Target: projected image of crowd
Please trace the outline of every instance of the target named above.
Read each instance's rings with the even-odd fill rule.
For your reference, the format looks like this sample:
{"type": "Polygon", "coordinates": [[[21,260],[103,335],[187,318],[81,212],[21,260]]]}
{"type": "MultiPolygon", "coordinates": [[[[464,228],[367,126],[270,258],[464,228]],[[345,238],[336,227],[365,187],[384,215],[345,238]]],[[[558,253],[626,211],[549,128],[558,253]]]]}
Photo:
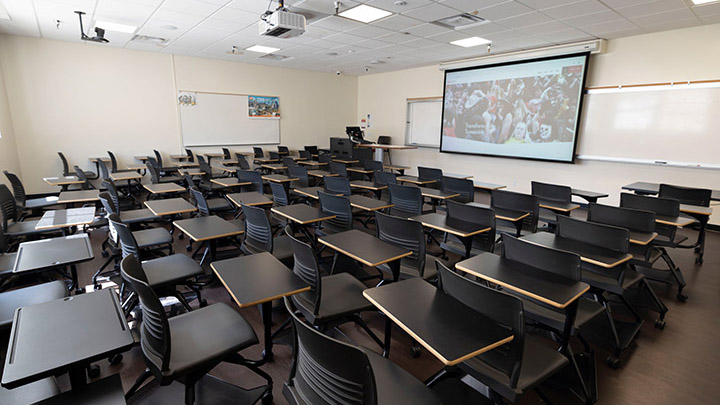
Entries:
{"type": "Polygon", "coordinates": [[[480,82],[447,85],[445,91],[445,99],[443,121],[443,132],[445,136],[461,138],[496,144],[517,143],[573,142],[576,116],[582,73],[581,66],[566,66],[560,74],[537,76],[480,82]]]}

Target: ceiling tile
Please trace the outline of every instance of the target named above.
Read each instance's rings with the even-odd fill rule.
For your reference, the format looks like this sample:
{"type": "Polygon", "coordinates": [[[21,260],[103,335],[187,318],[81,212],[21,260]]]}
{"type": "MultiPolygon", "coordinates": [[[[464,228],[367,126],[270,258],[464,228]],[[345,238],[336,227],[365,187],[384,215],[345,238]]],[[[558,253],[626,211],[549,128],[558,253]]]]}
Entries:
{"type": "MultiPolygon", "coordinates": [[[[293,7],[297,7],[308,10],[324,13],[330,15],[335,14],[335,10],[334,1],[326,0],[301,0],[303,1],[298,1],[293,4],[293,7]]],[[[355,7],[361,3],[351,0],[342,0],[339,9],[340,12],[355,7]]]]}
{"type": "Polygon", "coordinates": [[[534,10],[518,2],[513,1],[509,1],[504,3],[499,4],[479,10],[478,16],[492,21],[496,21],[531,12],[534,10]]]}
{"type": "Polygon", "coordinates": [[[373,49],[381,48],[386,46],[390,44],[388,43],[383,41],[377,40],[367,39],[369,40],[362,41],[355,44],[364,48],[373,49]]]}
{"type": "Polygon", "coordinates": [[[395,44],[403,43],[416,38],[411,35],[397,32],[377,38],[378,40],[395,44]]]}
{"type": "Polygon", "coordinates": [[[581,0],[517,0],[521,3],[527,6],[537,10],[541,10],[545,9],[564,5],[576,2],[581,0]]]}
{"type": "Polygon", "coordinates": [[[653,32],[671,30],[687,28],[697,26],[702,24],[697,18],[690,18],[692,19],[678,20],[674,20],[655,24],[641,25],[641,28],[648,32],[653,32]]]}
{"type": "Polygon", "coordinates": [[[637,26],[629,21],[625,20],[620,20],[598,24],[590,25],[583,27],[583,31],[587,32],[594,35],[600,36],[604,33],[622,31],[633,30],[638,28],[637,26]]]}
{"type": "Polygon", "coordinates": [[[635,23],[640,27],[652,25],[671,23],[675,21],[691,20],[694,19],[699,22],[696,16],[687,8],[670,11],[631,18],[631,21],[635,23]]]}
{"type": "Polygon", "coordinates": [[[162,5],[163,9],[176,11],[202,16],[206,16],[216,11],[222,7],[219,5],[208,3],[192,0],[166,0],[162,5]]]}
{"type": "Polygon", "coordinates": [[[257,23],[260,19],[258,14],[246,11],[226,7],[220,10],[212,16],[215,19],[228,21],[237,24],[239,29],[243,27],[253,23],[257,23]]]}
{"type": "Polygon", "coordinates": [[[555,43],[561,44],[574,42],[578,41],[589,40],[595,38],[594,36],[585,32],[575,29],[568,29],[570,30],[561,31],[537,36],[541,38],[549,41],[555,43]]]}
{"type": "Polygon", "coordinates": [[[529,25],[533,25],[553,21],[551,18],[537,11],[529,13],[520,15],[500,20],[499,22],[504,26],[510,27],[515,29],[524,27],[529,25]]]}
{"type": "Polygon", "coordinates": [[[430,0],[402,0],[407,4],[401,5],[396,5],[397,0],[371,0],[366,2],[367,5],[388,11],[395,13],[401,13],[405,12],[424,6],[429,5],[434,3],[430,0]]]}
{"type": "Polygon", "coordinates": [[[323,38],[330,41],[337,42],[343,44],[354,44],[365,40],[365,38],[360,37],[344,33],[334,34],[323,38]]]}
{"type": "Polygon", "coordinates": [[[413,27],[423,24],[423,22],[403,15],[394,15],[384,18],[375,22],[371,23],[372,26],[384,28],[391,30],[401,31],[413,27]]]}
{"type": "Polygon", "coordinates": [[[406,31],[413,35],[420,37],[426,37],[442,33],[449,31],[449,29],[440,26],[435,24],[429,23],[424,24],[420,25],[407,29],[406,31]]]}
{"type": "Polygon", "coordinates": [[[438,46],[440,42],[428,39],[422,38],[416,38],[409,41],[402,43],[403,45],[408,46],[415,48],[430,49],[433,47],[438,46]]]}
{"type": "Polygon", "coordinates": [[[554,20],[553,21],[545,23],[527,26],[518,29],[521,31],[531,35],[538,35],[555,32],[566,30],[572,27],[560,21],[554,20]]]}
{"type": "Polygon", "coordinates": [[[380,36],[390,34],[392,31],[383,28],[377,27],[367,24],[363,24],[362,26],[345,31],[345,33],[369,39],[380,37],[380,36]]]}
{"type": "Polygon", "coordinates": [[[446,6],[451,7],[464,12],[470,12],[496,5],[508,1],[506,0],[485,0],[481,1],[475,0],[447,0],[439,2],[446,6]]]}
{"type": "Polygon", "coordinates": [[[652,2],[656,0],[602,0],[604,4],[611,8],[616,9],[644,4],[652,2]]]}
{"type": "Polygon", "coordinates": [[[694,6],[690,9],[698,16],[708,16],[720,14],[720,2],[716,3],[712,3],[699,6],[694,6]]]}
{"type": "Polygon", "coordinates": [[[602,12],[596,13],[575,17],[570,18],[562,20],[563,22],[576,28],[581,29],[585,26],[590,25],[610,22],[620,20],[624,19],[612,11],[604,11],[602,12]]]}
{"type": "Polygon", "coordinates": [[[359,22],[354,21],[338,16],[333,15],[316,22],[312,23],[311,26],[319,27],[336,31],[345,31],[349,30],[363,26],[363,24],[359,22]]]}
{"type": "Polygon", "coordinates": [[[435,3],[406,12],[402,14],[409,17],[428,22],[460,14],[459,10],[435,3]]]}
{"type": "Polygon", "coordinates": [[[632,18],[650,14],[655,14],[663,12],[681,9],[687,9],[686,4],[681,0],[660,0],[633,6],[616,8],[616,11],[621,15],[628,18],[632,18]]]}
{"type": "Polygon", "coordinates": [[[605,6],[596,0],[585,0],[542,10],[543,13],[555,19],[563,19],[610,10],[605,6]]]}
{"type": "Polygon", "coordinates": [[[704,16],[700,17],[700,20],[705,24],[713,24],[720,23],[720,14],[714,14],[716,15],[704,16]]]}
{"type": "Polygon", "coordinates": [[[448,31],[444,33],[439,34],[428,37],[429,39],[441,42],[446,42],[448,43],[457,40],[463,39],[474,36],[474,35],[470,33],[463,30],[464,31],[448,31]]]}

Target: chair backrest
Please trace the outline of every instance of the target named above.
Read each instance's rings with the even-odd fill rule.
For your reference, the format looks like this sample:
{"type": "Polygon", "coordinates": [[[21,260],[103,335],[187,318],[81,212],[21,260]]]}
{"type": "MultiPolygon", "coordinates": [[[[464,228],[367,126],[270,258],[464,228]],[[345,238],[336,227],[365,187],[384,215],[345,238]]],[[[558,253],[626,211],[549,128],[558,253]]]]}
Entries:
{"type": "Polygon", "coordinates": [[[276,152],[272,151],[269,151],[268,154],[270,159],[279,161],[280,159],[280,154],[276,152]]]}
{"type": "Polygon", "coordinates": [[[589,222],[565,216],[558,216],[557,231],[558,236],[601,247],[607,249],[623,253],[627,252],[629,248],[629,232],[627,229],[614,226],[589,222]]]}
{"type": "Polygon", "coordinates": [[[442,170],[438,168],[434,168],[418,166],[418,178],[421,180],[435,180],[439,185],[443,179],[443,175],[442,170]]]}
{"type": "Polygon", "coordinates": [[[264,151],[259,147],[253,147],[254,157],[255,158],[264,158],[264,151]]]}
{"type": "Polygon", "coordinates": [[[372,160],[373,156],[373,152],[372,148],[364,147],[360,147],[358,148],[353,148],[352,156],[353,160],[358,160],[363,165],[365,161],[372,160]]]}
{"type": "Polygon", "coordinates": [[[657,215],[676,217],[680,215],[679,206],[680,202],[676,199],[646,196],[628,193],[621,193],[620,207],[621,207],[645,210],[653,212],[657,215]]]}
{"type": "Polygon", "coordinates": [[[439,287],[445,293],[492,320],[496,323],[510,329],[513,334],[513,340],[505,345],[477,356],[482,361],[503,374],[508,378],[510,387],[516,388],[522,365],[525,332],[524,327],[525,321],[522,301],[518,298],[497,290],[492,289],[453,272],[440,262],[436,261],[439,280],[439,287]]]}
{"type": "Polygon", "coordinates": [[[309,151],[305,150],[300,150],[298,151],[299,157],[304,159],[309,160],[312,158],[312,154],[309,151]]]}
{"type": "Polygon", "coordinates": [[[297,165],[296,164],[295,160],[291,157],[287,156],[283,156],[282,159],[282,164],[287,167],[293,166],[297,165]]]}
{"type": "Polygon", "coordinates": [[[453,197],[453,200],[464,203],[473,202],[474,200],[474,185],[472,180],[449,177],[442,177],[442,190],[449,193],[457,193],[461,195],[457,197],[453,197]]]}
{"type": "Polygon", "coordinates": [[[0,254],[7,253],[9,248],[9,243],[5,234],[4,229],[0,227],[0,254]]]}
{"type": "Polygon", "coordinates": [[[283,154],[289,154],[289,148],[286,146],[279,146],[281,145],[277,146],[278,153],[283,154]]]}
{"type": "Polygon", "coordinates": [[[92,187],[91,186],[91,185],[85,173],[80,167],[76,165],[74,168],[77,178],[82,181],[84,182],[80,185],[82,190],[86,190],[92,187]]]}
{"type": "Polygon", "coordinates": [[[347,169],[345,164],[343,163],[331,161],[329,163],[329,168],[331,173],[336,174],[337,174],[341,177],[347,177],[347,169]]]}
{"type": "Polygon", "coordinates": [[[709,207],[712,195],[712,190],[708,189],[694,188],[665,184],[660,184],[659,197],[666,198],[672,198],[678,200],[682,204],[686,204],[709,207]]]}
{"type": "Polygon", "coordinates": [[[376,170],[373,177],[375,186],[386,186],[390,184],[398,184],[397,179],[397,174],[380,170],[376,170]]]}
{"type": "Polygon", "coordinates": [[[370,159],[363,161],[363,166],[365,170],[370,170],[374,172],[377,171],[383,171],[384,169],[382,162],[377,161],[370,159]]]}
{"type": "Polygon", "coordinates": [[[318,149],[318,147],[314,145],[310,145],[312,146],[304,146],[305,151],[309,152],[312,155],[317,155],[319,154],[318,149]]]}
{"type": "Polygon", "coordinates": [[[195,204],[198,209],[200,216],[205,217],[210,215],[209,207],[206,200],[204,196],[200,190],[193,186],[194,187],[190,187],[190,191],[194,200],[195,200],[195,204]]]}
{"type": "Polygon", "coordinates": [[[121,260],[121,273],[123,280],[129,283],[138,296],[142,310],[143,320],[140,324],[140,343],[146,364],[156,376],[167,370],[170,362],[171,346],[171,339],[169,326],[165,310],[153,289],[149,286],[147,278],[140,262],[136,256],[130,255],[121,260]]]}
{"type": "Polygon", "coordinates": [[[242,187],[243,191],[255,191],[263,194],[263,186],[262,177],[261,173],[255,171],[249,170],[241,170],[237,169],[236,172],[236,176],[239,180],[253,183],[250,185],[242,187]]]}
{"type": "MultiPolygon", "coordinates": [[[[120,197],[116,186],[113,180],[108,178],[102,181],[101,186],[106,189],[106,193],[110,196],[111,201],[114,206],[112,213],[117,213],[119,215],[121,211],[120,202],[120,197]]],[[[108,213],[111,213],[109,210],[108,213]]]]}
{"type": "Polygon", "coordinates": [[[478,234],[474,236],[472,241],[473,247],[490,252],[494,250],[496,230],[496,222],[494,209],[490,208],[468,205],[459,202],[447,200],[447,216],[448,220],[455,219],[466,222],[476,224],[483,228],[487,227],[491,228],[489,231],[478,234]]]}
{"type": "Polygon", "coordinates": [[[350,183],[348,179],[343,177],[331,176],[324,176],[323,179],[325,192],[332,194],[341,194],[345,196],[350,196],[351,192],[350,183]]]}
{"type": "Polygon", "coordinates": [[[111,160],[111,173],[116,173],[118,170],[118,162],[113,152],[109,151],[107,151],[108,154],[111,160]]]}
{"type": "Polygon", "coordinates": [[[141,261],[140,251],[136,240],[127,224],[123,223],[119,216],[113,213],[108,216],[109,226],[112,226],[117,235],[120,245],[123,258],[130,255],[136,255],[141,261]]]}
{"type": "Polygon", "coordinates": [[[251,170],[249,163],[246,159],[245,155],[241,153],[236,153],[236,159],[238,163],[239,168],[243,170],[251,170]]]}
{"type": "Polygon", "coordinates": [[[531,183],[532,195],[536,196],[542,199],[564,202],[571,202],[572,192],[571,187],[560,185],[532,181],[531,183]]]}
{"type": "Polygon", "coordinates": [[[62,152],[57,152],[58,156],[60,157],[63,169],[62,170],[63,176],[69,176],[70,174],[68,161],[62,152]]]}
{"type": "Polygon", "coordinates": [[[146,166],[151,177],[151,182],[152,184],[156,184],[160,183],[160,175],[159,170],[154,163],[153,164],[154,159],[148,159],[146,162],[146,166]]]}
{"type": "Polygon", "coordinates": [[[229,149],[223,147],[222,149],[221,147],[223,154],[223,158],[227,160],[231,160],[232,158],[232,156],[229,149]]]}
{"type": "Polygon", "coordinates": [[[105,209],[106,213],[109,215],[115,214],[117,215],[119,214],[117,206],[113,201],[111,195],[107,192],[102,192],[98,194],[98,196],[100,201],[105,209]]]}
{"type": "Polygon", "coordinates": [[[366,354],[358,348],[330,337],[316,330],[300,319],[296,313],[296,309],[290,299],[285,299],[286,307],[292,318],[295,341],[293,356],[294,360],[289,379],[293,387],[303,399],[305,403],[317,405],[335,405],[342,404],[365,405],[377,404],[375,381],[370,363],[366,354]]]}
{"type": "Polygon", "coordinates": [[[328,224],[334,228],[342,230],[349,230],[353,228],[353,222],[352,209],[349,198],[346,196],[341,196],[330,194],[321,191],[318,193],[320,208],[322,211],[336,216],[335,218],[324,220],[323,225],[328,224]]]}
{"type": "Polygon", "coordinates": [[[194,162],[195,160],[193,152],[189,148],[185,148],[185,151],[188,157],[188,161],[190,162],[194,162]]]}
{"type": "Polygon", "coordinates": [[[194,180],[193,180],[191,175],[186,172],[182,175],[186,184],[186,188],[190,189],[189,188],[194,186],[195,184],[194,180]]]}
{"type": "Polygon", "coordinates": [[[313,312],[316,316],[319,313],[321,300],[322,285],[321,276],[318,263],[313,248],[308,244],[299,240],[294,237],[289,225],[284,230],[286,234],[290,239],[293,252],[294,265],[292,271],[305,282],[310,285],[310,290],[303,295],[314,303],[313,312]]]}
{"type": "Polygon", "coordinates": [[[413,186],[407,186],[396,184],[388,184],[390,199],[390,203],[394,204],[393,211],[400,211],[408,214],[408,216],[422,215],[423,199],[420,188],[413,186]]]}
{"type": "Polygon", "coordinates": [[[392,139],[391,138],[390,136],[378,136],[377,141],[378,144],[382,144],[387,145],[391,144],[392,139]]]}
{"type": "Polygon", "coordinates": [[[531,213],[523,219],[522,225],[522,229],[533,233],[537,232],[539,213],[539,199],[537,196],[526,194],[502,190],[491,190],[491,206],[494,208],[500,208],[531,213]]]}
{"type": "Polygon", "coordinates": [[[294,165],[292,166],[288,166],[288,173],[290,177],[294,178],[298,178],[299,180],[292,182],[295,187],[309,187],[309,179],[307,171],[307,168],[299,165],[294,165]]]}
{"type": "Polygon", "coordinates": [[[20,179],[16,175],[5,170],[4,173],[7,178],[12,186],[14,198],[18,206],[23,207],[25,206],[26,199],[27,199],[24,187],[20,179]]]}
{"type": "Polygon", "coordinates": [[[273,247],[273,232],[267,214],[263,208],[248,206],[242,203],[241,207],[245,218],[245,230],[244,239],[241,246],[244,253],[248,254],[252,254],[258,251],[264,251],[272,253],[273,247]]]}
{"type": "Polygon", "coordinates": [[[622,207],[616,207],[594,203],[590,203],[588,208],[587,221],[616,226],[622,228],[626,228],[631,231],[651,233],[655,231],[655,213],[651,211],[622,207]]]}
{"type": "Polygon", "coordinates": [[[581,262],[580,258],[577,254],[550,248],[523,240],[507,234],[502,234],[503,251],[502,256],[507,259],[524,265],[558,275],[577,281],[581,281],[581,262]]]}
{"type": "Polygon", "coordinates": [[[421,223],[407,219],[389,215],[376,211],[375,214],[377,233],[378,238],[393,245],[410,250],[414,253],[400,260],[402,264],[417,269],[422,277],[424,274],[426,255],[426,242],[421,223]]]}
{"type": "Polygon", "coordinates": [[[328,153],[323,153],[318,156],[318,161],[321,163],[328,163],[332,162],[332,155],[328,153]]]}
{"type": "Polygon", "coordinates": [[[17,208],[17,204],[9,188],[4,184],[0,184],[0,208],[2,211],[3,231],[7,231],[9,221],[17,221],[19,216],[19,212],[17,208]]]}
{"type": "Polygon", "coordinates": [[[285,206],[289,204],[289,199],[284,185],[280,184],[281,183],[270,182],[270,186],[273,198],[273,202],[274,202],[273,206],[285,206]]]}
{"type": "Polygon", "coordinates": [[[99,163],[98,161],[99,173],[100,179],[104,179],[109,178],[109,171],[105,162],[104,161],[100,161],[99,163]]]}
{"type": "Polygon", "coordinates": [[[153,150],[159,169],[160,168],[164,167],[163,165],[163,161],[161,153],[157,150],[153,150]]]}
{"type": "Polygon", "coordinates": [[[205,173],[201,176],[204,178],[207,178],[209,182],[209,180],[212,176],[212,169],[203,156],[198,155],[197,158],[197,162],[199,166],[199,169],[205,173]]]}

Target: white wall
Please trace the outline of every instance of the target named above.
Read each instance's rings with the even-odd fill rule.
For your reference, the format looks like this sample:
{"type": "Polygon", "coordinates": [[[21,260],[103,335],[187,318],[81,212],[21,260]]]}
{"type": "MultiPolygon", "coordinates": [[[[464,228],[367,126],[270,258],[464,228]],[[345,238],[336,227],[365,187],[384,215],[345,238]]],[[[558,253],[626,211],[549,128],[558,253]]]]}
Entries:
{"type": "MultiPolygon", "coordinates": [[[[7,97],[5,81],[1,62],[0,64],[0,154],[0,170],[7,170],[16,174],[21,175],[20,166],[15,139],[14,130],[12,123],[10,109],[7,97]]],[[[0,175],[0,182],[7,184],[10,187],[9,183],[4,175],[0,175]]]]}
{"type": "MultiPolygon", "coordinates": [[[[344,126],[354,122],[357,109],[357,78],[223,61],[168,55],[105,47],[94,44],[79,44],[24,37],[0,36],[0,51],[23,180],[29,192],[57,191],[42,181],[42,177],[60,174],[61,167],[57,152],[63,151],[71,163],[89,169],[96,169],[87,159],[93,156],[106,156],[106,150],[114,151],[122,164],[136,164],[132,156],[151,154],[153,147],[169,154],[181,152],[182,141],[178,120],[175,79],[179,89],[279,96],[281,103],[281,142],[293,148],[315,143],[322,147],[328,145],[327,136],[344,132],[344,126]]],[[[247,150],[251,147],[231,147],[237,150],[247,150]]],[[[208,149],[219,153],[219,147],[208,149]]],[[[2,160],[0,170],[7,166],[2,160]]]]}
{"type": "MultiPolygon", "coordinates": [[[[570,185],[575,187],[610,193],[611,197],[600,201],[617,205],[621,186],[636,180],[672,183],[720,189],[720,175],[718,171],[599,162],[579,161],[574,165],[465,155],[439,153],[437,149],[422,149],[406,151],[393,151],[393,163],[414,167],[421,165],[441,167],[449,172],[471,174],[477,180],[507,185],[510,190],[529,192],[531,179],[570,185]]],[[[678,80],[718,79],[720,74],[720,40],[720,24],[610,40],[605,55],[592,55],[587,86],[594,86],[678,80]]],[[[397,144],[405,142],[406,98],[442,96],[443,75],[436,65],[415,69],[358,77],[358,117],[372,116],[371,138],[381,135],[390,135],[397,144]]],[[[715,144],[702,146],[717,149],[720,163],[720,137],[715,144]]],[[[713,223],[720,223],[720,212],[714,214],[713,223]]]]}

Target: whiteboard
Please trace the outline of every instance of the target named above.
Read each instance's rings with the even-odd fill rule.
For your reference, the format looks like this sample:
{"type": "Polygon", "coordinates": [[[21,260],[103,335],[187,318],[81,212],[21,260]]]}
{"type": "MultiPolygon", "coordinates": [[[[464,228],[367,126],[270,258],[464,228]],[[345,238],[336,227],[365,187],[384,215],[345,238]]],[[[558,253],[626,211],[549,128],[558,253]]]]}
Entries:
{"type": "Polygon", "coordinates": [[[610,91],[589,92],[584,100],[578,147],[579,157],[600,158],[607,160],[685,165],[696,167],[713,167],[720,163],[718,151],[718,129],[720,125],[720,88],[682,85],[676,85],[653,89],[625,89],[610,91]]]}
{"type": "Polygon", "coordinates": [[[188,105],[180,104],[179,108],[180,112],[183,141],[185,146],[249,145],[266,144],[280,144],[280,120],[276,118],[248,118],[248,95],[243,95],[191,92],[181,91],[180,94],[191,94],[195,96],[195,105],[188,105]]]}
{"type": "Polygon", "coordinates": [[[429,99],[413,100],[409,99],[407,106],[406,135],[406,144],[409,145],[433,147],[438,148],[440,143],[441,126],[442,116],[442,98],[431,98],[429,99]]]}

